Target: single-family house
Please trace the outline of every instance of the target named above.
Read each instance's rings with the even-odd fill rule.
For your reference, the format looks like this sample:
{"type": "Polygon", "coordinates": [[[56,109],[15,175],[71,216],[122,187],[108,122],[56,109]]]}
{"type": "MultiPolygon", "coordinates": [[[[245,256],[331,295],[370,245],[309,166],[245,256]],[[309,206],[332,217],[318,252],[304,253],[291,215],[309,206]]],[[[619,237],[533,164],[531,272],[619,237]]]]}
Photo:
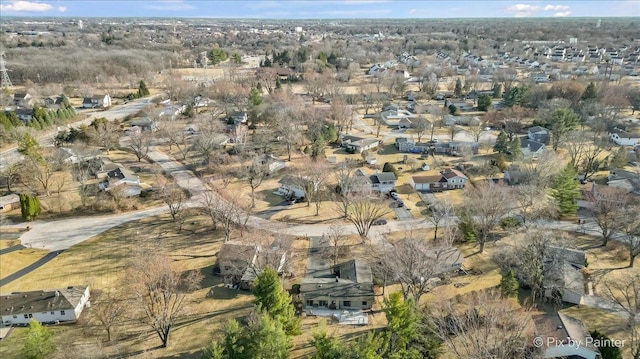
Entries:
{"type": "Polygon", "coordinates": [[[640,195],[640,172],[636,172],[619,169],[611,169],[608,178],[607,185],[611,187],[623,188],[629,192],[636,195],[640,195]]]}
{"type": "Polygon", "coordinates": [[[229,118],[231,122],[233,122],[234,125],[247,124],[248,120],[248,116],[247,112],[243,111],[237,111],[239,112],[234,112],[229,115],[229,118]]]}
{"type": "Polygon", "coordinates": [[[397,178],[393,172],[380,172],[374,174],[370,176],[371,187],[372,191],[383,193],[388,193],[395,188],[397,178]]]}
{"type": "Polygon", "coordinates": [[[125,136],[137,136],[142,134],[142,128],[138,126],[132,126],[126,129],[125,130],[125,136]]]}
{"type": "Polygon", "coordinates": [[[374,138],[362,138],[354,136],[348,135],[343,135],[341,138],[341,146],[354,153],[360,153],[376,148],[380,143],[380,141],[374,138]]]}
{"type": "Polygon", "coordinates": [[[539,142],[544,144],[548,143],[549,137],[549,132],[546,128],[539,126],[534,126],[528,129],[528,136],[527,134],[528,139],[539,142]]]}
{"type": "Polygon", "coordinates": [[[229,241],[224,243],[219,251],[216,255],[220,273],[224,278],[225,283],[247,290],[251,289],[254,280],[258,274],[268,267],[273,269],[280,273],[284,272],[287,256],[287,249],[279,243],[274,242],[267,248],[257,244],[234,241],[229,241]]]}
{"type": "Polygon", "coordinates": [[[55,109],[60,108],[60,106],[64,103],[63,98],[62,96],[59,96],[55,97],[47,97],[43,99],[43,102],[44,106],[50,109],[55,109]]]}
{"type": "Polygon", "coordinates": [[[406,110],[400,110],[402,109],[396,110],[390,109],[388,110],[383,110],[380,114],[380,119],[388,126],[400,126],[400,120],[405,119],[411,120],[415,118],[415,115],[410,112],[406,110]]]}
{"type": "Polygon", "coordinates": [[[0,197],[0,213],[9,211],[18,208],[20,208],[20,199],[18,195],[16,194],[9,194],[0,197]]]}
{"type": "Polygon", "coordinates": [[[354,174],[350,181],[345,182],[346,188],[342,188],[342,194],[370,194],[372,191],[372,182],[370,176],[365,173],[362,169],[357,169],[354,174]]]}
{"type": "Polygon", "coordinates": [[[347,262],[341,263],[332,268],[323,276],[321,272],[314,277],[306,277],[302,279],[300,286],[300,293],[303,298],[306,307],[311,308],[346,309],[357,309],[364,310],[371,309],[374,302],[373,275],[370,265],[366,262],[360,259],[354,259],[347,262]]]}
{"type": "Polygon", "coordinates": [[[89,304],[90,291],[87,285],[71,286],[61,289],[41,290],[21,292],[14,292],[10,294],[1,294],[0,309],[2,320],[2,325],[6,326],[19,325],[28,325],[32,319],[42,323],[51,323],[75,321],[79,318],[83,310],[89,304]]]}
{"type": "Polygon", "coordinates": [[[299,179],[290,175],[286,175],[278,181],[279,186],[275,193],[276,194],[288,198],[305,198],[305,191],[301,184],[299,179]]]}
{"type": "Polygon", "coordinates": [[[98,151],[94,151],[88,152],[81,154],[77,153],[75,149],[67,147],[57,147],[55,153],[55,157],[63,162],[67,163],[76,164],[83,162],[89,161],[98,158],[98,151]]]}
{"type": "Polygon", "coordinates": [[[397,137],[396,136],[394,145],[399,152],[408,152],[413,148],[415,143],[413,139],[408,137],[397,137]]]}
{"type": "Polygon", "coordinates": [[[407,118],[401,118],[398,122],[398,128],[401,129],[406,129],[411,128],[412,123],[411,119],[407,118]]]}
{"type": "Polygon", "coordinates": [[[560,325],[552,329],[554,332],[546,333],[547,341],[553,340],[554,344],[547,347],[544,351],[544,358],[560,358],[591,359],[595,359],[601,357],[598,350],[594,345],[594,339],[581,321],[562,313],[558,312],[557,314],[560,325]]]}
{"type": "Polygon", "coordinates": [[[16,108],[14,111],[17,117],[22,121],[26,123],[27,122],[31,121],[33,118],[33,112],[34,112],[32,108],[16,108]]]}
{"type": "Polygon", "coordinates": [[[158,130],[158,127],[157,122],[147,117],[143,117],[141,118],[136,118],[131,121],[131,126],[134,126],[139,128],[143,131],[145,131],[154,132],[158,130]]]}
{"type": "Polygon", "coordinates": [[[262,157],[262,164],[265,165],[267,170],[269,174],[272,174],[284,168],[285,168],[285,161],[282,160],[278,158],[273,155],[266,155],[262,157]]]}
{"type": "Polygon", "coordinates": [[[454,169],[444,169],[438,174],[432,175],[412,176],[409,180],[410,185],[417,191],[438,192],[446,190],[459,189],[464,187],[468,179],[466,176],[459,171],[454,169]]]}
{"type": "Polygon", "coordinates": [[[83,98],[82,108],[107,108],[111,106],[112,102],[111,97],[107,94],[103,95],[95,95],[91,97],[87,97],[83,98]]]}
{"type": "Polygon", "coordinates": [[[521,140],[521,150],[524,158],[527,159],[532,158],[536,158],[547,150],[543,143],[532,140],[522,137],[521,140]]]}
{"type": "Polygon", "coordinates": [[[543,268],[544,278],[543,282],[544,296],[548,298],[558,298],[565,302],[576,304],[583,304],[583,298],[585,294],[585,280],[583,270],[586,260],[584,251],[568,248],[552,246],[547,246],[544,251],[543,258],[543,268]]]}
{"type": "Polygon", "coordinates": [[[30,94],[26,93],[15,93],[13,97],[13,101],[15,106],[22,107],[32,107],[34,104],[34,99],[30,94]]]}
{"type": "Polygon", "coordinates": [[[367,71],[367,75],[375,75],[382,70],[384,70],[384,66],[383,68],[380,64],[375,64],[371,66],[370,66],[368,70],[367,71]]]}
{"type": "Polygon", "coordinates": [[[116,168],[105,172],[106,173],[101,173],[101,177],[106,180],[98,185],[100,190],[109,191],[115,187],[124,186],[124,196],[127,197],[138,196],[141,192],[141,183],[138,176],[137,176],[131,171],[121,166],[117,166],[116,168]]]}
{"type": "Polygon", "coordinates": [[[635,134],[629,133],[619,128],[615,128],[609,132],[610,139],[618,145],[627,146],[634,146],[639,144],[640,134],[635,134]]]}
{"type": "Polygon", "coordinates": [[[475,142],[467,142],[455,141],[453,142],[441,142],[434,144],[434,153],[439,154],[445,154],[455,156],[461,156],[466,153],[474,154],[474,155],[479,153],[479,143],[475,142]]]}
{"type": "Polygon", "coordinates": [[[453,104],[459,111],[471,111],[475,108],[473,102],[461,101],[453,101],[445,100],[445,106],[448,107],[453,104]]]}

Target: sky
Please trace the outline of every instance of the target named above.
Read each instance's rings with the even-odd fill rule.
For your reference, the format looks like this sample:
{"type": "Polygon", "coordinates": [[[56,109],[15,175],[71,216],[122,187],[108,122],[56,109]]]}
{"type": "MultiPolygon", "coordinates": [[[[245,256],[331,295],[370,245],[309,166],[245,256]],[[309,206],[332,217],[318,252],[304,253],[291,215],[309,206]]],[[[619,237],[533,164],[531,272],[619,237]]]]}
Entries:
{"type": "Polygon", "coordinates": [[[0,19],[4,16],[47,16],[78,17],[172,17],[247,18],[282,19],[393,18],[459,18],[562,17],[640,17],[640,0],[613,1],[609,0],[565,1],[545,1],[475,0],[459,1],[415,0],[411,1],[401,0],[303,0],[161,0],[152,1],[140,0],[0,0],[0,19]]]}

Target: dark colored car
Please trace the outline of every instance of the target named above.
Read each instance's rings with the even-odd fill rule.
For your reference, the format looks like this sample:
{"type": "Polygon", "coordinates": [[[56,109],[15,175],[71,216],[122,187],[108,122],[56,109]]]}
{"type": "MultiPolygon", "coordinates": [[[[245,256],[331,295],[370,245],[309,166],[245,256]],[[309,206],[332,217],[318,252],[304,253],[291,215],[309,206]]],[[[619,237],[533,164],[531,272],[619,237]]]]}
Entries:
{"type": "Polygon", "coordinates": [[[371,224],[376,225],[385,225],[387,224],[387,220],[383,218],[381,218],[376,220],[371,224]]]}

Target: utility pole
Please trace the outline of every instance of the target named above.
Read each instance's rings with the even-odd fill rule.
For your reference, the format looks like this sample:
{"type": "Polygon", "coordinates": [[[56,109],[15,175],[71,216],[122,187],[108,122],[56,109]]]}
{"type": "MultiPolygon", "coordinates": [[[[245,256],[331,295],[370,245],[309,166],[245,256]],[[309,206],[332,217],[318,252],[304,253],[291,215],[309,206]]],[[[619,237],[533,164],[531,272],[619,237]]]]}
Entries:
{"type": "Polygon", "coordinates": [[[5,66],[5,62],[4,58],[5,52],[3,51],[1,52],[0,53],[0,75],[1,73],[0,86],[2,88],[8,88],[12,90],[13,86],[10,79],[8,75],[8,71],[5,66]]]}

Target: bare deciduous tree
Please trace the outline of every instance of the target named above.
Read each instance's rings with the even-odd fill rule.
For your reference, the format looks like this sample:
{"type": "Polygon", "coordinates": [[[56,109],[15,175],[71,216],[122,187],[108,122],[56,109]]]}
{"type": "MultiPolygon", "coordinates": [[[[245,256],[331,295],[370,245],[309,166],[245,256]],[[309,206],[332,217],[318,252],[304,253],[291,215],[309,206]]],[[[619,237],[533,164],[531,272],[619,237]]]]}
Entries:
{"type": "Polygon", "coordinates": [[[426,118],[422,116],[418,116],[411,124],[411,128],[415,131],[417,138],[418,142],[420,142],[426,131],[432,127],[432,125],[426,118]]]}
{"type": "Polygon", "coordinates": [[[437,335],[457,358],[466,359],[515,358],[532,358],[534,354],[527,351],[533,338],[534,328],[529,310],[516,305],[507,298],[503,298],[497,290],[485,290],[468,295],[461,304],[454,299],[440,301],[431,306],[437,335]]]}
{"type": "Polygon", "coordinates": [[[452,203],[446,199],[444,199],[434,204],[429,204],[430,214],[427,218],[434,226],[434,242],[438,242],[438,231],[441,226],[446,226],[454,213],[454,209],[452,203]]]}
{"type": "Polygon", "coordinates": [[[638,316],[640,315],[640,275],[635,274],[618,280],[605,283],[605,295],[627,313],[628,317],[628,325],[631,337],[630,349],[633,359],[640,359],[640,325],[638,316]]]}
{"type": "Polygon", "coordinates": [[[164,179],[158,181],[160,188],[159,195],[162,200],[167,206],[173,221],[178,224],[178,231],[181,231],[184,220],[184,210],[186,206],[186,201],[188,197],[184,190],[175,184],[164,179]]]}
{"type": "Polygon", "coordinates": [[[130,301],[131,306],[143,314],[143,321],[150,326],[160,339],[163,347],[167,347],[171,331],[185,310],[187,294],[198,288],[203,277],[199,271],[190,271],[185,274],[172,268],[172,260],[166,255],[145,252],[135,257],[130,263],[127,269],[127,280],[125,284],[134,299],[130,301]]]}
{"type": "Polygon", "coordinates": [[[433,280],[439,275],[446,273],[452,269],[451,263],[461,261],[460,252],[449,243],[440,243],[436,246],[428,240],[416,238],[410,234],[407,238],[397,242],[391,247],[383,247],[382,264],[387,267],[386,272],[390,274],[389,278],[401,284],[404,299],[412,298],[417,304],[424,294],[428,292],[433,285],[433,280]]]}
{"type": "Polygon", "coordinates": [[[354,224],[359,235],[363,238],[367,238],[370,229],[374,222],[390,212],[387,202],[381,199],[375,199],[362,195],[358,195],[352,197],[348,204],[348,207],[346,219],[350,222],[354,224]]]}
{"type": "Polygon", "coordinates": [[[136,157],[139,162],[147,155],[150,149],[151,144],[152,140],[152,137],[147,130],[136,135],[130,136],[127,148],[131,150],[136,157]]]}
{"type": "Polygon", "coordinates": [[[488,240],[490,232],[499,224],[501,219],[509,212],[513,204],[513,198],[511,189],[505,186],[495,185],[491,186],[483,183],[473,187],[469,187],[465,188],[466,201],[463,211],[469,220],[477,234],[477,239],[480,247],[479,250],[481,254],[484,250],[484,246],[488,240]]]}
{"type": "Polygon", "coordinates": [[[590,203],[590,210],[603,238],[603,246],[606,246],[616,231],[620,230],[623,224],[620,219],[626,207],[630,200],[629,196],[625,190],[613,187],[605,186],[594,186],[591,191],[585,193],[585,200],[590,203]]]}
{"type": "Polygon", "coordinates": [[[120,327],[120,323],[125,319],[124,317],[127,310],[127,299],[122,298],[120,294],[113,290],[104,290],[97,299],[98,300],[92,299],[92,313],[96,318],[107,335],[107,341],[111,343],[115,330],[120,327]]]}
{"type": "Polygon", "coordinates": [[[319,215],[320,206],[324,196],[325,188],[325,183],[331,174],[326,165],[320,162],[315,162],[307,168],[304,174],[297,177],[297,181],[305,193],[305,198],[308,207],[313,202],[315,206],[316,216],[319,215]]]}
{"type": "Polygon", "coordinates": [[[247,166],[243,166],[243,176],[249,185],[251,190],[251,208],[255,208],[255,190],[261,185],[265,178],[269,175],[269,171],[268,167],[264,162],[262,157],[254,154],[250,164],[247,166]]]}

